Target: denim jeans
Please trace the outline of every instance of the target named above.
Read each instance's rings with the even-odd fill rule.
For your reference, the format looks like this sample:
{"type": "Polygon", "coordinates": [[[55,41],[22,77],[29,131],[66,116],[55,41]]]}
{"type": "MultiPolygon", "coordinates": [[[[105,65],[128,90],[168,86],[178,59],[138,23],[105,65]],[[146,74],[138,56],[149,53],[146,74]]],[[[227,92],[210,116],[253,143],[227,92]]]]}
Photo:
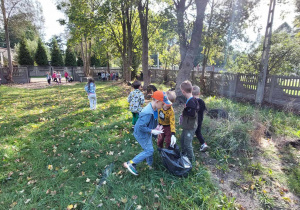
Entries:
{"type": "Polygon", "coordinates": [[[137,139],[138,143],[140,144],[143,149],[143,151],[133,158],[132,161],[136,164],[140,163],[141,162],[146,159],[147,164],[151,166],[153,162],[153,155],[154,151],[152,141],[152,134],[149,139],[137,139]]]}
{"type": "Polygon", "coordinates": [[[196,129],[188,130],[183,129],[182,132],[180,142],[181,142],[181,146],[183,154],[187,156],[191,162],[194,162],[195,158],[194,156],[192,142],[195,132],[196,129]]]}
{"type": "Polygon", "coordinates": [[[97,101],[96,94],[89,94],[88,97],[90,104],[90,109],[92,110],[96,109],[97,101]]]}

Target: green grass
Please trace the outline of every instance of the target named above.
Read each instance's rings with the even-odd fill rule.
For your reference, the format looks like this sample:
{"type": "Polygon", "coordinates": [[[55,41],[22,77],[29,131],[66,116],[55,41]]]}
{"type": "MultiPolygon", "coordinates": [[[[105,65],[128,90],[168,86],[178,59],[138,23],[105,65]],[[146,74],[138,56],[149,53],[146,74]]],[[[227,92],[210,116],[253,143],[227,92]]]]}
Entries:
{"type": "Polygon", "coordinates": [[[94,209],[98,206],[107,209],[134,209],[138,208],[147,209],[211,209],[224,208],[222,209],[234,209],[234,199],[224,196],[213,183],[209,171],[201,165],[197,165],[186,179],[172,176],[165,170],[157,153],[154,156],[154,170],[147,170],[145,163],[138,166],[140,175],[136,177],[125,171],[122,166],[123,162],[129,160],[141,151],[131,132],[131,115],[127,107],[127,93],[124,86],[113,86],[109,83],[96,83],[97,89],[98,109],[93,112],[89,110],[88,100],[83,88],[85,84],[77,84],[73,86],[58,86],[41,89],[21,89],[4,86],[0,86],[0,187],[0,206],[4,209],[46,209],[66,209],[70,204],[79,209],[94,209]],[[105,167],[113,163],[113,170],[106,180],[102,179],[105,167]],[[99,181],[104,184],[97,188],[99,181]]]}

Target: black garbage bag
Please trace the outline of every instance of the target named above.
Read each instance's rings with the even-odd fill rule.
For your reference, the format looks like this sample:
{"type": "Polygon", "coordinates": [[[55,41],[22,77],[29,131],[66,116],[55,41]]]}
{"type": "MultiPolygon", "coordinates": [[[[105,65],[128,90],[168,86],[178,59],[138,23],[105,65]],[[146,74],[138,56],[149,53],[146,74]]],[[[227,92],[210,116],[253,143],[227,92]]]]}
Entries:
{"type": "Polygon", "coordinates": [[[174,149],[170,150],[172,149],[157,148],[160,153],[162,160],[163,164],[169,171],[171,173],[176,176],[181,176],[186,177],[191,170],[192,169],[192,165],[187,156],[181,154],[179,149],[178,145],[174,144],[174,149]]]}

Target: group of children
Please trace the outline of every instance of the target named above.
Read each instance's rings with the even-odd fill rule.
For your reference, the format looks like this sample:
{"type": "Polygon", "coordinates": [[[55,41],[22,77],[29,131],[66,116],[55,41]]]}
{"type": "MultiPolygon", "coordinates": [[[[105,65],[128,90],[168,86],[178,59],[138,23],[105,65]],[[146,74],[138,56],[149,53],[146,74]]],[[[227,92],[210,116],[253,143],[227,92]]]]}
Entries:
{"type": "MultiPolygon", "coordinates": [[[[132,85],[134,90],[128,95],[129,109],[132,113],[132,123],[134,131],[133,134],[136,139],[141,146],[143,151],[134,157],[133,159],[123,163],[123,166],[128,169],[131,174],[138,175],[136,165],[142,161],[146,160],[148,167],[152,169],[154,148],[152,142],[152,135],[157,136],[157,145],[159,148],[163,148],[165,142],[165,148],[172,149],[176,143],[176,139],[175,135],[176,131],[175,122],[175,114],[172,105],[176,99],[176,95],[174,91],[169,91],[165,92],[161,91],[155,91],[152,96],[152,101],[146,106],[143,109],[142,106],[145,102],[144,94],[141,90],[141,82],[135,81],[132,85]]],[[[204,101],[199,98],[200,94],[200,88],[197,86],[192,86],[191,81],[185,81],[179,86],[183,95],[187,100],[184,106],[179,122],[183,129],[181,135],[180,140],[182,153],[188,157],[191,162],[195,161],[192,142],[195,133],[200,143],[200,151],[205,152],[208,148],[201,133],[201,128],[203,119],[203,115],[206,108],[204,101]]],[[[89,78],[84,90],[87,92],[91,110],[95,110],[97,105],[96,88],[93,78],[89,78]]]]}
{"type": "MultiPolygon", "coordinates": [[[[61,83],[61,80],[62,76],[60,72],[58,71],[59,72],[54,71],[52,75],[51,74],[49,71],[47,74],[47,81],[50,86],[51,84],[51,79],[54,81],[52,82],[61,83]]],[[[67,71],[65,71],[64,76],[66,80],[66,82],[72,82],[73,80],[74,79],[70,76],[69,75],[67,71]]]]}
{"type": "Polygon", "coordinates": [[[99,77],[99,80],[101,76],[102,81],[114,80],[118,80],[119,76],[119,73],[117,72],[110,72],[112,73],[104,72],[100,72],[102,73],[98,73],[99,77]]]}
{"type": "MultiPolygon", "coordinates": [[[[133,83],[134,90],[128,95],[129,108],[133,116],[132,122],[134,130],[134,136],[143,149],[143,151],[129,161],[124,163],[123,166],[128,169],[131,174],[138,175],[136,167],[137,164],[145,160],[150,168],[152,168],[153,158],[153,153],[154,151],[152,141],[152,135],[158,136],[157,145],[158,147],[163,148],[165,142],[165,148],[172,149],[176,143],[176,139],[175,134],[176,130],[175,125],[175,114],[172,105],[176,98],[175,92],[171,91],[164,92],[162,91],[155,91],[152,96],[152,101],[142,109],[141,107],[144,103],[144,95],[140,90],[141,84],[138,80],[133,83]]],[[[201,145],[200,151],[205,152],[208,147],[201,133],[201,129],[203,118],[203,114],[206,109],[204,101],[199,98],[200,94],[200,88],[197,86],[192,86],[191,82],[185,81],[180,86],[182,94],[184,95],[187,100],[181,115],[179,123],[183,128],[180,140],[182,151],[189,159],[192,163],[195,160],[192,143],[195,133],[201,145]]]]}

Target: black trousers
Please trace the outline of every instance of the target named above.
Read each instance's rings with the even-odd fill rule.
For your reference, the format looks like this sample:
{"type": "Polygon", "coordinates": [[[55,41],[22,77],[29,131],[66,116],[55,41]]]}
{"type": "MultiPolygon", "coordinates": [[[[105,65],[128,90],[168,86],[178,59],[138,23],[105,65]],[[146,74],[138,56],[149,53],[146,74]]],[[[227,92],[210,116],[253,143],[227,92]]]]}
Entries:
{"type": "Polygon", "coordinates": [[[200,122],[198,122],[198,126],[195,132],[196,135],[201,145],[205,143],[205,141],[202,135],[201,130],[202,125],[202,121],[200,122]]]}

